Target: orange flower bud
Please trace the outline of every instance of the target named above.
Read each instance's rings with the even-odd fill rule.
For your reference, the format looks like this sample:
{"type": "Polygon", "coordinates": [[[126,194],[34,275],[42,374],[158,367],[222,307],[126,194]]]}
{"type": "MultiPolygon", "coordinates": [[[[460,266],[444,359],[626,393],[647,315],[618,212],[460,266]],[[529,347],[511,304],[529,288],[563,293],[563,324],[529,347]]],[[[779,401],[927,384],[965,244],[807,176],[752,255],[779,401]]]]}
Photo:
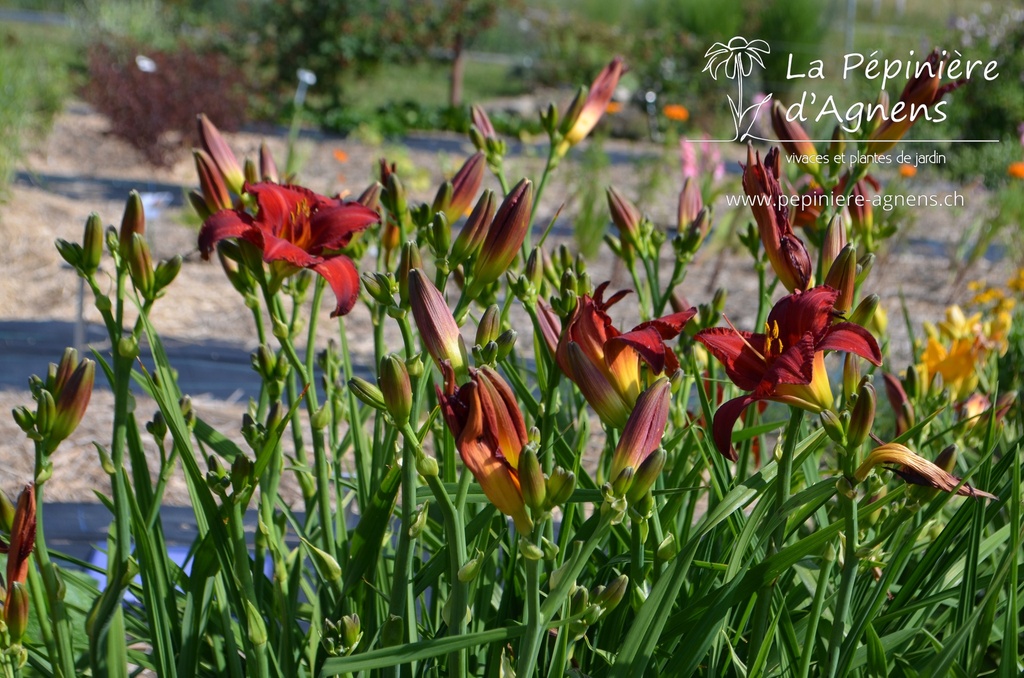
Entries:
{"type": "Polygon", "coordinates": [[[456,372],[461,372],[466,366],[465,350],[462,338],[451,311],[440,292],[419,269],[412,269],[409,274],[409,303],[419,332],[427,351],[440,367],[447,361],[456,372]]]}
{"type": "Polygon", "coordinates": [[[820,171],[816,157],[817,151],[808,134],[798,122],[787,118],[784,105],[778,100],[774,100],[771,110],[771,122],[773,130],[785,150],[796,159],[798,164],[812,174],[816,174],[820,171]]]}
{"type": "Polygon", "coordinates": [[[509,193],[498,210],[482,244],[473,272],[473,284],[479,286],[490,284],[504,274],[518,253],[530,226],[533,203],[533,184],[524,178],[509,193]]]}
{"type": "Polygon", "coordinates": [[[243,170],[236,157],[219,131],[204,114],[200,114],[197,119],[200,142],[203,149],[213,160],[224,182],[230,191],[240,195],[245,181],[243,170]]]}
{"type": "Polygon", "coordinates": [[[145,216],[140,194],[133,190],[129,194],[126,204],[119,233],[120,251],[122,258],[127,259],[131,250],[131,243],[133,235],[138,234],[143,235],[145,231],[145,216]]]}

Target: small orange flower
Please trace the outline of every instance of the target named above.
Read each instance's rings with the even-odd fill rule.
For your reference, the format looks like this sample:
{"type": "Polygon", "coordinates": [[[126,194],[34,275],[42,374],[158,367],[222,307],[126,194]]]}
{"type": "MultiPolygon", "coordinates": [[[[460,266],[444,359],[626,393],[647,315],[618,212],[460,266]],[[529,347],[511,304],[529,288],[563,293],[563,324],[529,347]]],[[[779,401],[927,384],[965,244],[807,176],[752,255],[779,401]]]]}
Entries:
{"type": "Polygon", "coordinates": [[[615,114],[620,112],[623,108],[621,103],[614,101],[610,101],[606,107],[605,112],[607,114],[615,114]]]}
{"type": "Polygon", "coordinates": [[[663,107],[663,114],[670,120],[678,122],[685,122],[689,120],[690,114],[688,110],[684,105],[678,104],[668,104],[663,107]]]}
{"type": "Polygon", "coordinates": [[[917,168],[915,166],[907,164],[901,164],[899,168],[899,172],[902,177],[906,178],[910,178],[915,176],[917,172],[917,168]]]}
{"type": "Polygon", "coordinates": [[[1024,162],[1019,161],[1015,162],[1009,164],[1007,171],[1009,176],[1018,179],[1024,179],[1024,162]]]}
{"type": "Polygon", "coordinates": [[[333,150],[333,156],[337,162],[342,163],[348,162],[349,158],[348,153],[339,148],[333,150]]]}

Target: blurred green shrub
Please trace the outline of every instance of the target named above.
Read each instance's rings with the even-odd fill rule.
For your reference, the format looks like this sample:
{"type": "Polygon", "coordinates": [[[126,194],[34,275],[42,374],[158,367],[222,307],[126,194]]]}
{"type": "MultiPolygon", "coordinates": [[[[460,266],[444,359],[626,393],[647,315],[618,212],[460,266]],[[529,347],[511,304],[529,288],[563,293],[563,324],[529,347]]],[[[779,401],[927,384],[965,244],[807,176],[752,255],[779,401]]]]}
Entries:
{"type": "Polygon", "coordinates": [[[1024,151],[1017,139],[1024,133],[1024,89],[1020,86],[1024,77],[1024,8],[1010,8],[997,11],[986,5],[976,13],[956,20],[953,40],[966,59],[986,61],[995,60],[998,64],[998,77],[990,81],[976,77],[954,94],[955,101],[946,108],[951,119],[943,125],[952,130],[958,130],[957,137],[965,139],[1000,139],[1003,143],[981,144],[957,144],[951,151],[957,160],[946,165],[955,177],[964,180],[980,178],[991,188],[1008,181],[1007,169],[1010,163],[1024,160],[1024,151]]]}
{"type": "Polygon", "coordinates": [[[0,198],[2,198],[17,165],[33,140],[44,134],[49,128],[54,116],[60,111],[72,88],[71,64],[74,60],[73,48],[64,40],[53,40],[54,28],[7,24],[0,28],[0,198]],[[45,30],[50,39],[43,39],[45,30]]]}

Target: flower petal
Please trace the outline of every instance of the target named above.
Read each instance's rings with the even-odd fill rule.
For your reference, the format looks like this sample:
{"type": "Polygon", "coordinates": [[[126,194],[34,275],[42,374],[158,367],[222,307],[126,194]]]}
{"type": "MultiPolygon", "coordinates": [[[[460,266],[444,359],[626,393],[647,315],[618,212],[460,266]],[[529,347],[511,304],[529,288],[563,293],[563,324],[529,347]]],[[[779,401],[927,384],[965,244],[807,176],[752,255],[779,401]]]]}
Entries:
{"type": "Polygon", "coordinates": [[[773,307],[767,318],[768,325],[773,327],[776,322],[779,328],[779,336],[785,348],[799,341],[808,333],[812,334],[816,341],[823,337],[828,329],[832,320],[832,312],[839,291],[822,284],[805,292],[795,293],[782,298],[773,307]]]}
{"type": "Polygon", "coordinates": [[[315,264],[308,266],[323,277],[331,287],[337,299],[337,304],[330,317],[345,315],[351,311],[358,297],[359,283],[359,277],[356,267],[348,257],[339,255],[315,264]]]}
{"type": "Polygon", "coordinates": [[[203,259],[208,259],[216,243],[224,239],[241,237],[247,231],[254,228],[252,217],[245,213],[235,210],[222,210],[208,218],[201,227],[198,238],[198,244],[203,259]]]}
{"type": "Polygon", "coordinates": [[[341,202],[332,200],[319,206],[311,216],[310,223],[312,234],[310,250],[318,255],[324,249],[336,250],[347,246],[354,234],[379,221],[379,214],[356,202],[341,202]]]}
{"type": "Polygon", "coordinates": [[[604,422],[616,428],[623,427],[631,411],[631,404],[626,402],[610,382],[604,372],[590,360],[576,342],[568,342],[566,352],[567,362],[571,368],[570,378],[578,387],[585,398],[604,422]]]}
{"type": "Polygon", "coordinates": [[[753,390],[760,384],[768,368],[763,356],[755,349],[764,345],[765,335],[740,331],[730,328],[719,327],[706,329],[697,333],[695,339],[703,344],[723,365],[730,380],[743,390],[753,390]]]}
{"type": "Polygon", "coordinates": [[[773,361],[766,372],[758,389],[762,396],[769,397],[776,386],[780,384],[809,384],[812,380],[815,355],[816,351],[813,336],[808,332],[801,340],[789,346],[773,361]]]}
{"type": "Polygon", "coordinates": [[[857,324],[848,322],[842,322],[831,326],[825,337],[818,345],[818,350],[832,350],[850,352],[865,358],[877,366],[882,365],[882,357],[876,339],[868,330],[857,324]]]}
{"type": "Polygon", "coordinates": [[[736,422],[745,408],[760,399],[748,394],[731,400],[721,405],[714,415],[713,427],[713,438],[717,448],[721,454],[731,461],[735,461],[739,458],[732,447],[732,432],[736,422]]]}

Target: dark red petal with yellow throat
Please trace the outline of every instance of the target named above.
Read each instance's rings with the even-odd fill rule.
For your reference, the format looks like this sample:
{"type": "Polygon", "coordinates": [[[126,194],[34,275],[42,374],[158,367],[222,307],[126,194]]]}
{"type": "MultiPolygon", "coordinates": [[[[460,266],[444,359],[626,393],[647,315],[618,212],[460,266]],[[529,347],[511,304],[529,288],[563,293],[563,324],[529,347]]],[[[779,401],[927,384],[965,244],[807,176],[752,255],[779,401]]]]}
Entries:
{"type": "Polygon", "coordinates": [[[695,339],[705,345],[709,352],[722,363],[730,380],[743,390],[754,390],[761,382],[768,368],[763,355],[758,351],[762,351],[765,343],[765,335],[720,327],[706,329],[697,333],[695,339]]]}
{"type": "Polygon", "coordinates": [[[832,312],[839,291],[827,286],[819,286],[805,292],[788,295],[777,302],[768,315],[767,325],[773,331],[777,322],[779,335],[785,348],[802,339],[806,333],[811,333],[817,342],[828,329],[832,319],[832,312]]]}

